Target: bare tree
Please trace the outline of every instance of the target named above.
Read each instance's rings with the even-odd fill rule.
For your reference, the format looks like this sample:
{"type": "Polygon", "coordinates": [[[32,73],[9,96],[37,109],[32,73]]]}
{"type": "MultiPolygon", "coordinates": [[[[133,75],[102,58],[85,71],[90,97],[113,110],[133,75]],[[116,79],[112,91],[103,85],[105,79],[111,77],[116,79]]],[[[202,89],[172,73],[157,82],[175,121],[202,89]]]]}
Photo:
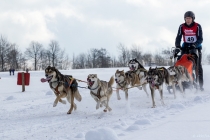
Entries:
{"type": "Polygon", "coordinates": [[[20,51],[18,50],[18,46],[15,44],[10,44],[7,55],[7,63],[9,67],[15,69],[19,69],[21,68],[20,63],[20,58],[21,60],[20,56],[22,55],[20,51]]]}
{"type": "Polygon", "coordinates": [[[111,59],[109,55],[108,54],[107,50],[103,48],[101,48],[101,49],[97,51],[97,63],[98,67],[103,68],[110,67],[111,63],[110,61],[111,59]]]}
{"type": "Polygon", "coordinates": [[[131,50],[131,54],[132,58],[136,58],[138,60],[142,63],[142,54],[141,47],[136,45],[133,45],[131,50]]]}
{"type": "Polygon", "coordinates": [[[59,66],[59,64],[57,63],[62,62],[63,56],[63,54],[61,54],[65,51],[61,51],[61,50],[57,41],[53,40],[52,39],[49,45],[49,49],[48,49],[50,56],[52,64],[52,66],[59,66]]]}
{"type": "Polygon", "coordinates": [[[164,64],[164,57],[160,56],[162,55],[156,54],[155,57],[155,63],[159,66],[163,66],[164,64]]]}
{"type": "Polygon", "coordinates": [[[85,67],[86,55],[83,53],[79,54],[76,58],[76,61],[74,63],[76,69],[84,69],[85,67]]]}
{"type": "Polygon", "coordinates": [[[63,61],[62,65],[62,69],[66,70],[70,68],[71,64],[71,62],[68,55],[66,55],[63,61]]]}
{"type": "Polygon", "coordinates": [[[130,59],[130,53],[128,49],[126,49],[128,48],[124,46],[124,45],[120,43],[118,46],[118,48],[120,51],[119,50],[120,53],[119,58],[119,62],[122,62],[122,66],[127,66],[127,63],[130,59]]]}
{"type": "Polygon", "coordinates": [[[6,38],[1,35],[0,40],[0,58],[1,70],[4,71],[5,69],[6,62],[7,58],[7,54],[8,54],[10,48],[8,47],[10,47],[10,43],[8,42],[6,38]]]}
{"type": "Polygon", "coordinates": [[[144,55],[142,56],[144,61],[146,65],[151,66],[152,58],[152,54],[150,53],[144,53],[146,54],[142,54],[144,55]]]}
{"type": "Polygon", "coordinates": [[[43,47],[42,44],[41,44],[37,42],[32,41],[29,46],[30,47],[26,48],[25,54],[27,58],[35,60],[34,61],[34,69],[37,70],[37,65],[39,61],[41,58],[41,54],[42,54],[41,52],[43,51],[43,47]]]}
{"type": "Polygon", "coordinates": [[[97,59],[98,55],[97,57],[98,53],[98,49],[94,48],[92,49],[90,49],[90,51],[89,56],[92,62],[92,67],[95,68],[97,67],[97,59]]]}

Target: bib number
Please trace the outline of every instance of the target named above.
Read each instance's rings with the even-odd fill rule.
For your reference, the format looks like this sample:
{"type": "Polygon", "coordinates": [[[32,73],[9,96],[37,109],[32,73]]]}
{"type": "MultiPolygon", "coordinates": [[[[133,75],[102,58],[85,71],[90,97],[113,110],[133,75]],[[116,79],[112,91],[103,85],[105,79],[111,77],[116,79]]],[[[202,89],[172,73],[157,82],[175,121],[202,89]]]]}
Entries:
{"type": "Polygon", "coordinates": [[[197,41],[197,40],[196,36],[185,36],[185,41],[188,43],[193,43],[197,41]]]}

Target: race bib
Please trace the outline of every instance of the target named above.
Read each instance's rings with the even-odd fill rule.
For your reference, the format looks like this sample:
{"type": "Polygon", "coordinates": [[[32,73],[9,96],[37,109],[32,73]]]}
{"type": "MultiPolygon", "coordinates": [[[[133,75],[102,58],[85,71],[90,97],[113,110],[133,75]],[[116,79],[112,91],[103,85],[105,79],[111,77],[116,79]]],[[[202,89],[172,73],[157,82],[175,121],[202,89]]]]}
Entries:
{"type": "Polygon", "coordinates": [[[195,36],[185,36],[185,41],[188,43],[193,43],[197,41],[197,37],[195,36]]]}

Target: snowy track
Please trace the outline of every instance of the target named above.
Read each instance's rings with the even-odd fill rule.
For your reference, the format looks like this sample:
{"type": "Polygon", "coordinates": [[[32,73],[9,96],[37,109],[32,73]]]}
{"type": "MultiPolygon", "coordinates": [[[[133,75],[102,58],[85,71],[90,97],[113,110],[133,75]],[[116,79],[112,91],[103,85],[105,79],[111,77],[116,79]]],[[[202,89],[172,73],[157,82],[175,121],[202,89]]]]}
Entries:
{"type": "MultiPolygon", "coordinates": [[[[124,140],[131,139],[140,140],[138,139],[151,140],[155,139],[158,140],[166,139],[175,140],[178,138],[182,140],[191,139],[210,139],[210,133],[208,131],[210,127],[210,112],[209,108],[210,104],[210,88],[208,88],[208,79],[210,78],[207,74],[208,68],[210,71],[210,66],[204,66],[205,92],[199,93],[194,93],[194,91],[187,90],[185,99],[182,97],[181,93],[177,92],[177,99],[173,100],[173,94],[169,94],[164,87],[164,98],[165,106],[161,106],[159,93],[156,91],[155,99],[157,107],[153,109],[152,107],[151,97],[148,98],[144,92],[134,88],[129,90],[129,102],[125,101],[124,93],[120,91],[121,100],[117,100],[116,93],[114,92],[110,101],[111,112],[104,113],[102,108],[95,110],[96,103],[90,95],[88,89],[79,89],[82,96],[82,102],[76,102],[77,106],[77,110],[70,115],[66,114],[69,108],[69,102],[65,105],[60,103],[55,107],[53,107],[53,101],[55,100],[55,96],[50,89],[47,83],[41,83],[40,80],[44,76],[44,72],[31,72],[31,82],[29,87],[26,87],[26,92],[22,93],[21,90],[21,86],[16,86],[17,81],[16,76],[11,76],[7,73],[0,73],[1,78],[0,81],[1,88],[0,93],[0,139],[22,139],[41,139],[58,140],[62,139],[75,140],[101,140],[104,136],[108,140],[124,140]]],[[[64,74],[71,74],[78,79],[85,80],[90,73],[96,73],[101,80],[108,80],[115,72],[117,68],[112,68],[108,69],[77,70],[65,71],[60,71],[64,74]]],[[[83,83],[79,83],[80,86],[87,86],[83,83]]],[[[146,88],[150,93],[149,87],[146,88]]],[[[121,70],[124,68],[118,68],[121,70]]]]}

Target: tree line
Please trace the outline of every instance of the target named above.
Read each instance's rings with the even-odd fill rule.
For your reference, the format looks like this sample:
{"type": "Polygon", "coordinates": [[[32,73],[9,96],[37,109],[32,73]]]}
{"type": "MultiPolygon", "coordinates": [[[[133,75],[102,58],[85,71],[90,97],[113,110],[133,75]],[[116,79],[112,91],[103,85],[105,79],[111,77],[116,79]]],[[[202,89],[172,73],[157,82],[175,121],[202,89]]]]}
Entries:
{"type": "Polygon", "coordinates": [[[87,53],[82,53],[78,55],[77,56],[73,55],[72,66],[73,69],[95,68],[99,68],[118,67],[127,67],[128,63],[130,59],[136,58],[144,65],[150,66],[155,65],[163,66],[170,65],[173,63],[170,58],[170,48],[164,49],[165,48],[158,49],[162,51],[156,51],[158,52],[154,55],[151,53],[143,53],[143,48],[137,45],[132,45],[131,49],[127,47],[121,43],[117,46],[118,53],[118,57],[116,58],[115,56],[111,56],[109,52],[104,48],[99,49],[95,48],[90,49],[87,53]]]}
{"type": "MultiPolygon", "coordinates": [[[[50,41],[47,47],[45,47],[40,43],[36,41],[31,41],[31,42],[24,52],[21,52],[17,44],[9,42],[5,37],[1,35],[0,38],[0,71],[7,71],[11,68],[17,70],[26,70],[27,68],[30,70],[42,70],[49,66],[53,66],[59,69],[67,70],[71,68],[74,69],[100,68],[119,67],[127,67],[129,60],[135,58],[140,61],[140,63],[146,66],[165,66],[174,65],[170,57],[171,48],[160,48],[153,54],[149,52],[144,52],[145,48],[137,45],[133,45],[130,47],[126,47],[124,44],[120,43],[117,47],[118,56],[112,56],[106,48],[91,48],[88,52],[75,55],[71,58],[69,58],[68,54],[65,54],[65,50],[60,48],[58,41],[54,40],[50,41]]],[[[210,54],[206,54],[204,49],[203,51],[203,61],[205,58],[209,64],[210,62],[210,54]]]]}
{"type": "Polygon", "coordinates": [[[12,69],[21,70],[26,70],[27,68],[31,70],[42,70],[46,68],[48,66],[54,66],[59,69],[67,69],[70,67],[71,63],[69,56],[65,54],[65,50],[62,50],[57,41],[53,40],[51,40],[48,46],[49,47],[44,48],[42,44],[36,41],[32,41],[23,53],[20,50],[17,44],[9,42],[6,37],[5,37],[1,35],[0,38],[0,70],[2,71],[6,71],[12,68],[12,69]],[[30,68],[29,65],[30,65],[34,66],[30,68]]]}

